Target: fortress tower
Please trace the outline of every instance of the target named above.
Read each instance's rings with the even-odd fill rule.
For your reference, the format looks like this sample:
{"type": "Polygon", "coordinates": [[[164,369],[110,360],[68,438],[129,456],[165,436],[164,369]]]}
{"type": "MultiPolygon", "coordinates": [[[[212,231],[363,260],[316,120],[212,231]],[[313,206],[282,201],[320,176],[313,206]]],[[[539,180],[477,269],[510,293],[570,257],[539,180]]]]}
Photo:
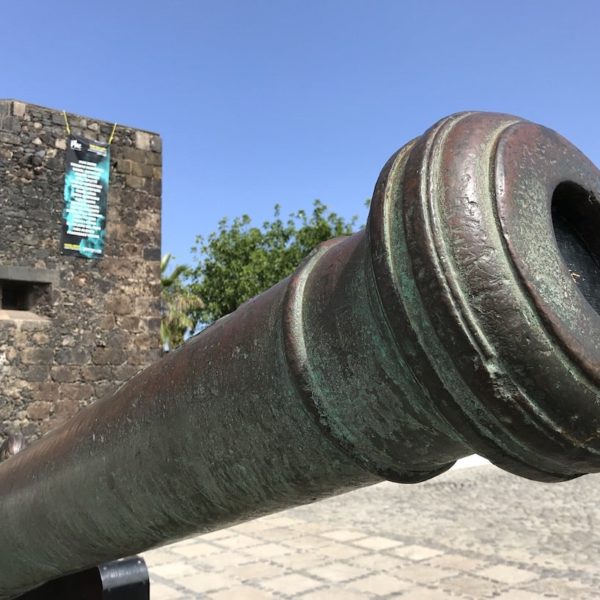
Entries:
{"type": "Polygon", "coordinates": [[[75,413],[79,407],[111,393],[126,380],[160,356],[161,163],[162,159],[161,139],[157,134],[71,114],[58,111],[13,100],[0,100],[0,436],[19,429],[27,437],[37,436],[75,413]]]}

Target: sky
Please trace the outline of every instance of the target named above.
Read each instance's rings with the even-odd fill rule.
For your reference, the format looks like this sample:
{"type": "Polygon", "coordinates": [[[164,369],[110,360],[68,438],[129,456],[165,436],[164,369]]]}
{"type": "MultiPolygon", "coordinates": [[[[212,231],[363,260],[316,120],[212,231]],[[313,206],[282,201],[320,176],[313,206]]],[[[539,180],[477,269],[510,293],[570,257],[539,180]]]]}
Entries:
{"type": "Polygon", "coordinates": [[[317,198],[343,216],[366,220],[365,200],[370,197],[380,169],[393,152],[446,115],[467,109],[512,113],[554,128],[600,165],[600,3],[593,0],[529,0],[493,2],[465,0],[143,0],[102,0],[92,3],[69,0],[33,0],[27,3],[2,2],[0,97],[16,99],[161,133],[164,148],[162,253],[172,252],[179,262],[191,262],[196,237],[216,231],[220,219],[248,213],[257,224],[272,217],[274,204],[281,204],[283,214],[310,207],[317,198]]]}

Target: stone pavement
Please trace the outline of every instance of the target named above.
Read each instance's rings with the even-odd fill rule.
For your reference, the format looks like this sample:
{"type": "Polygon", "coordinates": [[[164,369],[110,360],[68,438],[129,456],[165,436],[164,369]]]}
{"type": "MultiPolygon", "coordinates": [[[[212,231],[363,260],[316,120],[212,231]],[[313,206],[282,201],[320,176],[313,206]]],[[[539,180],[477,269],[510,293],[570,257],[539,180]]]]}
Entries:
{"type": "Polygon", "coordinates": [[[294,598],[306,600],[351,600],[381,598],[400,598],[404,600],[423,600],[495,598],[499,600],[541,600],[551,598],[578,600],[600,598],[600,474],[560,484],[543,484],[518,478],[489,465],[450,472],[427,482],[413,486],[384,483],[306,506],[290,510],[145,553],[151,576],[151,600],[189,599],[202,598],[218,600],[260,600],[268,598],[294,598]]]}

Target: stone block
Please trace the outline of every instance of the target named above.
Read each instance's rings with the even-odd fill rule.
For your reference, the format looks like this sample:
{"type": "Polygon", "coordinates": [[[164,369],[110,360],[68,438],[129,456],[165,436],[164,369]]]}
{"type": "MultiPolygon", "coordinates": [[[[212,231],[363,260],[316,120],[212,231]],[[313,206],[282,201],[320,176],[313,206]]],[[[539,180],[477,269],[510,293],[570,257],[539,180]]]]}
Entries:
{"type": "Polygon", "coordinates": [[[59,398],[60,386],[57,382],[49,381],[38,383],[35,389],[35,393],[36,397],[41,398],[50,401],[54,401],[59,398]]]}
{"type": "Polygon", "coordinates": [[[150,149],[151,149],[153,153],[157,153],[159,155],[163,154],[162,153],[162,138],[158,135],[152,135],[150,139],[150,149]]]}
{"type": "Polygon", "coordinates": [[[55,355],[55,361],[60,365],[82,365],[90,361],[90,351],[84,348],[75,346],[71,348],[67,347],[56,350],[55,355]]]}
{"type": "Polygon", "coordinates": [[[118,326],[125,330],[129,332],[135,332],[140,330],[141,319],[136,316],[118,316],[116,321],[118,326]]]}
{"type": "Polygon", "coordinates": [[[123,148],[119,155],[121,157],[132,160],[134,162],[144,163],[147,162],[148,157],[153,155],[139,149],[133,148],[123,148]]]}
{"type": "Polygon", "coordinates": [[[19,118],[15,116],[6,116],[4,117],[0,117],[0,129],[4,130],[4,131],[16,133],[20,132],[21,128],[21,122],[19,118]]]}
{"type": "Polygon", "coordinates": [[[112,313],[114,315],[119,315],[121,316],[131,314],[132,310],[132,304],[131,299],[123,295],[111,297],[106,299],[104,308],[108,313],[112,313]]]}
{"type": "Polygon", "coordinates": [[[81,405],[88,402],[93,396],[94,391],[92,386],[87,383],[67,383],[60,386],[60,399],[66,400],[77,401],[81,405]]]}
{"type": "Polygon", "coordinates": [[[55,366],[51,368],[51,377],[53,381],[61,383],[71,383],[77,381],[79,378],[79,367],[65,366],[55,366]]]}
{"type": "Polygon", "coordinates": [[[12,112],[14,116],[19,117],[24,117],[26,112],[27,106],[25,103],[18,101],[14,101],[13,103],[12,112]]]}
{"type": "Polygon", "coordinates": [[[149,331],[155,333],[159,331],[160,331],[161,319],[157,317],[150,317],[152,318],[145,319],[145,323],[148,330],[149,331]]]}
{"type": "Polygon", "coordinates": [[[127,358],[126,354],[122,349],[108,348],[96,348],[93,353],[92,358],[94,365],[119,365],[125,362],[127,358]]]}
{"type": "Polygon", "coordinates": [[[144,248],[143,252],[143,256],[144,260],[153,261],[161,261],[161,247],[152,247],[150,248],[144,248]]]}
{"type": "Polygon", "coordinates": [[[162,180],[158,179],[151,178],[147,178],[144,183],[143,189],[152,195],[156,196],[160,196],[162,192],[162,180]]]}
{"type": "Polygon", "coordinates": [[[116,392],[119,387],[119,383],[114,382],[110,381],[103,381],[105,382],[100,382],[94,385],[94,392],[97,399],[101,399],[103,398],[112,396],[116,392]]]}
{"type": "Polygon", "coordinates": [[[129,344],[132,338],[131,334],[118,328],[115,328],[107,333],[106,338],[107,346],[112,348],[116,348],[125,349],[129,344]]]}
{"type": "Polygon", "coordinates": [[[133,175],[140,177],[147,178],[153,177],[154,172],[154,168],[152,165],[137,163],[132,163],[132,171],[133,175]]]}
{"type": "Polygon", "coordinates": [[[159,339],[155,332],[141,332],[132,337],[133,344],[138,351],[144,349],[153,350],[160,347],[159,339]]]}
{"type": "Polygon", "coordinates": [[[132,352],[128,359],[128,364],[138,366],[147,365],[151,364],[160,358],[162,351],[158,348],[155,350],[148,350],[138,351],[132,352]]]}
{"type": "Polygon", "coordinates": [[[22,321],[20,324],[20,330],[23,332],[46,331],[53,325],[49,320],[41,319],[39,320],[32,320],[22,321]]]}
{"type": "Polygon", "coordinates": [[[127,175],[126,180],[127,185],[134,189],[140,189],[144,188],[144,179],[141,177],[134,175],[127,175]]]}
{"type": "Polygon", "coordinates": [[[41,346],[46,345],[50,342],[50,338],[47,332],[37,332],[32,335],[31,339],[34,344],[39,345],[41,346]]]}
{"type": "Polygon", "coordinates": [[[135,147],[141,150],[146,151],[150,150],[151,146],[151,134],[143,131],[136,131],[135,136],[135,147]]]}
{"type": "Polygon", "coordinates": [[[21,353],[21,362],[24,364],[38,365],[42,364],[46,365],[51,363],[53,359],[53,350],[50,348],[41,348],[31,347],[29,348],[25,348],[21,353]]]}
{"type": "Polygon", "coordinates": [[[30,365],[26,367],[22,367],[19,371],[19,376],[27,380],[27,381],[37,383],[46,381],[49,377],[50,368],[46,365],[30,365]]]}
{"type": "Polygon", "coordinates": [[[119,173],[130,174],[132,173],[133,165],[132,161],[128,159],[119,159],[116,164],[116,168],[119,173]]]}
{"type": "Polygon", "coordinates": [[[36,401],[31,403],[27,407],[27,413],[28,417],[34,420],[40,420],[48,418],[52,412],[53,408],[53,403],[48,401],[36,401]]]}
{"type": "Polygon", "coordinates": [[[121,247],[123,254],[133,260],[143,257],[142,256],[143,249],[137,244],[130,243],[128,244],[122,244],[121,247]]]}
{"type": "Polygon", "coordinates": [[[147,162],[152,165],[155,166],[160,167],[162,164],[162,154],[160,153],[151,153],[147,158],[147,162]]]}
{"type": "Polygon", "coordinates": [[[112,368],[108,365],[87,365],[81,368],[81,376],[84,381],[90,382],[94,382],[104,380],[108,380],[112,379],[113,375],[112,368]]]}
{"type": "Polygon", "coordinates": [[[79,410],[80,406],[78,400],[73,398],[61,398],[55,402],[54,407],[54,416],[59,417],[68,417],[72,416],[79,410]]]}

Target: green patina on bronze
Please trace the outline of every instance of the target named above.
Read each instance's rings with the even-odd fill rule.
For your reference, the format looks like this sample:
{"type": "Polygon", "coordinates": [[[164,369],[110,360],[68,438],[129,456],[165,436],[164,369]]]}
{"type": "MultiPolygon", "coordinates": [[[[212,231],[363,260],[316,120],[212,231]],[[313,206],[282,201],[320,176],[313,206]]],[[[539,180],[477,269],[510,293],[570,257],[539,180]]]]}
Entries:
{"type": "Polygon", "coordinates": [[[467,112],[444,119],[389,159],[377,183],[366,230],[322,244],[289,278],[239,308],[127,383],[109,400],[96,403],[0,467],[0,598],[9,598],[51,578],[178,539],[380,481],[417,482],[443,472],[462,456],[477,452],[508,471],[540,481],[559,481],[600,470],[600,316],[596,310],[600,249],[595,233],[600,225],[600,173],[578,150],[552,131],[511,116],[467,112]]]}

